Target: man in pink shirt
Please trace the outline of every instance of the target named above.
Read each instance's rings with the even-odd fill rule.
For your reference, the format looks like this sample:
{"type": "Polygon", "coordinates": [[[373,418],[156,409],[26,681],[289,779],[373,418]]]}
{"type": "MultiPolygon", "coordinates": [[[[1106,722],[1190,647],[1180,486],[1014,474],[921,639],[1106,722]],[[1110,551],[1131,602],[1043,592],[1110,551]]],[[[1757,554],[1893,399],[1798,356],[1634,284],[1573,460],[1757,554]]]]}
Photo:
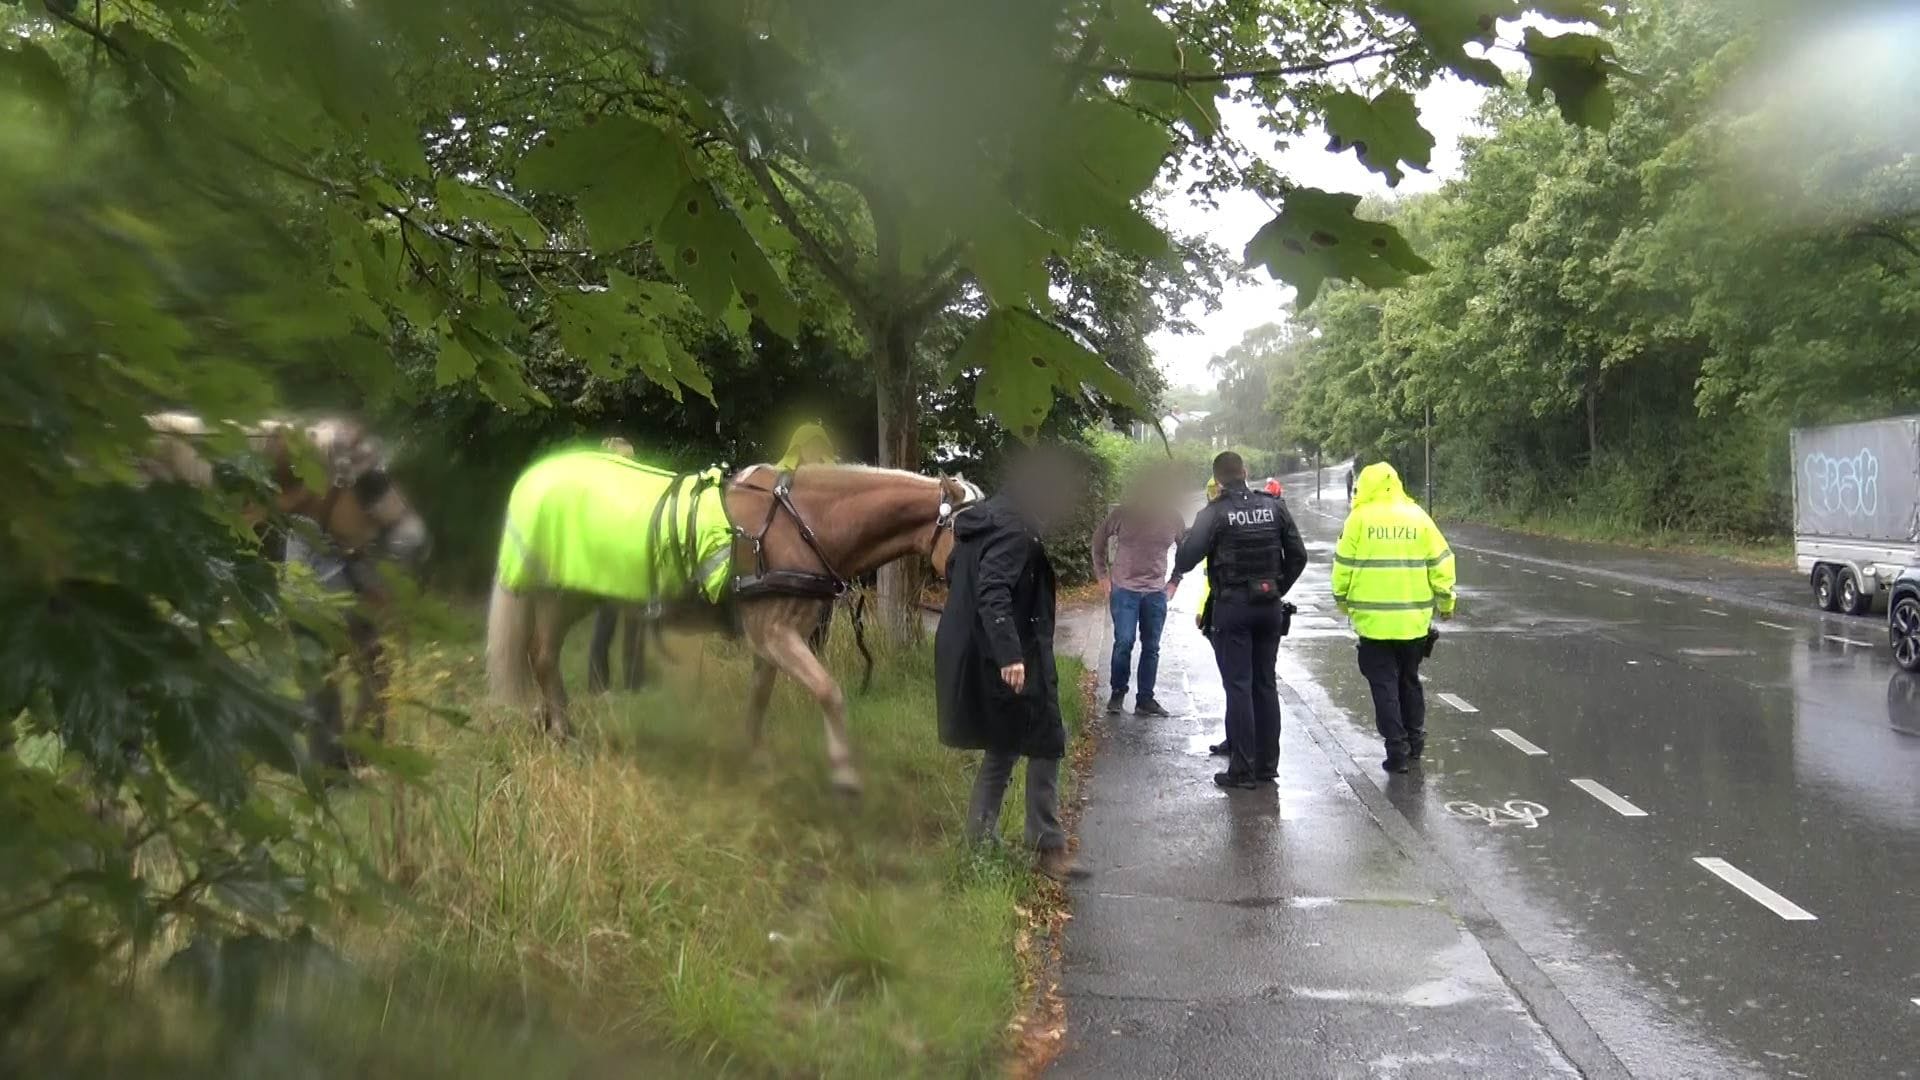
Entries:
{"type": "Polygon", "coordinates": [[[1107,515],[1092,537],[1092,568],[1109,600],[1114,629],[1108,713],[1118,713],[1127,694],[1136,639],[1140,647],[1134,712],[1138,715],[1162,717],[1170,714],[1154,697],[1160,641],[1170,597],[1178,587],[1179,577],[1168,578],[1169,551],[1180,539],[1184,526],[1181,516],[1171,508],[1171,501],[1157,497],[1157,485],[1147,485],[1107,515]]]}

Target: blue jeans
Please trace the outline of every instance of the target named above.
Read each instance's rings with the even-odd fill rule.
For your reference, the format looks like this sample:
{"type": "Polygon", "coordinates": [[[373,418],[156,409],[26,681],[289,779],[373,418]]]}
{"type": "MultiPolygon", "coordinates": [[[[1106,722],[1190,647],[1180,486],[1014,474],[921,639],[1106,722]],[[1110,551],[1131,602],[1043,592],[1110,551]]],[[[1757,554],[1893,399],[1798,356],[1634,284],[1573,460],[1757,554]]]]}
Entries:
{"type": "Polygon", "coordinates": [[[1167,611],[1167,597],[1162,590],[1146,592],[1113,588],[1110,597],[1110,609],[1114,627],[1114,643],[1111,661],[1110,685],[1112,694],[1124,694],[1129,686],[1129,670],[1137,637],[1141,648],[1138,664],[1138,698],[1153,698],[1157,672],[1160,642],[1167,611]]]}

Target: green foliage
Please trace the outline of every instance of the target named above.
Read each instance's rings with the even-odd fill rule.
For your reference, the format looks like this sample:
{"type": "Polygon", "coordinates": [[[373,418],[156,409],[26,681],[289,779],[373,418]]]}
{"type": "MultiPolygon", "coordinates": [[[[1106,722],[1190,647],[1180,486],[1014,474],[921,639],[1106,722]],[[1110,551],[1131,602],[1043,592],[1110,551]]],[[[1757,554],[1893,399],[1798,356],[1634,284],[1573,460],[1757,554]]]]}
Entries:
{"type": "Polygon", "coordinates": [[[1382,92],[1371,100],[1351,92],[1341,92],[1332,96],[1326,104],[1327,124],[1332,136],[1327,149],[1337,153],[1351,147],[1364,165],[1384,176],[1390,186],[1397,185],[1404,175],[1399,163],[1404,163],[1422,171],[1428,169],[1435,138],[1419,124],[1417,108],[1412,95],[1403,90],[1393,89],[1382,92]]]}
{"type": "Polygon", "coordinates": [[[1376,288],[1390,287],[1432,269],[1391,225],[1359,219],[1354,213],[1360,202],[1359,195],[1332,193],[1312,188],[1295,188],[1286,194],[1280,214],[1261,229],[1245,247],[1248,264],[1265,266],[1271,275],[1294,285],[1298,291],[1297,307],[1310,307],[1328,278],[1348,278],[1376,288]]]}
{"type": "Polygon", "coordinates": [[[1628,532],[1753,538],[1785,530],[1790,489],[1783,462],[1789,425],[1901,412],[1920,405],[1920,369],[1910,361],[1920,303],[1913,226],[1920,190],[1910,139],[1839,121],[1813,122],[1794,87],[1755,93],[1745,65],[1786,28],[1766,12],[1683,0],[1664,0],[1625,18],[1609,40],[1529,31],[1524,48],[1535,64],[1529,105],[1512,95],[1489,104],[1490,137],[1468,143],[1465,176],[1436,195],[1396,204],[1392,219],[1432,259],[1434,271],[1393,292],[1329,289],[1311,314],[1312,339],[1291,399],[1307,442],[1388,459],[1416,460],[1427,407],[1434,409],[1440,500],[1460,510],[1501,519],[1602,522],[1628,532]],[[1606,89],[1615,52],[1645,79],[1615,102],[1606,89]],[[1541,107],[1548,89],[1558,113],[1607,130],[1604,138],[1567,126],[1541,107]]]}

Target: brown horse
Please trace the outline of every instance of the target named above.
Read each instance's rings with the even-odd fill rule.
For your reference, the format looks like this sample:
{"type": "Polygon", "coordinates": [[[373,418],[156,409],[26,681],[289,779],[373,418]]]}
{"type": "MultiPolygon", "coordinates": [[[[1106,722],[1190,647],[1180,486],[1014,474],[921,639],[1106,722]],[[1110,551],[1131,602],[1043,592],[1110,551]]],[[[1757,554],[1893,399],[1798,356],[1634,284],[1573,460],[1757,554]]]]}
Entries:
{"type": "MultiPolygon", "coordinates": [[[[856,794],[861,787],[846,734],[844,693],[807,643],[824,612],[852,580],[906,556],[929,556],[956,509],[981,497],[978,489],[961,479],[855,466],[810,466],[788,475],[764,464],[745,469],[724,484],[725,515],[733,528],[731,601],[737,605],[739,624],[756,659],[747,707],[749,744],[757,749],[776,674],[785,673],[805,687],[823,710],[831,780],[842,791],[856,794]]],[[[559,588],[535,588],[516,592],[496,583],[488,627],[488,666],[496,699],[526,705],[539,693],[538,711],[551,732],[570,736],[559,659],[567,630],[607,598],[559,588]]],[[[680,601],[668,606],[669,617],[719,623],[723,610],[700,601],[680,601]]]]}
{"type": "MultiPolygon", "coordinates": [[[[424,559],[430,546],[425,523],[388,475],[384,448],[364,427],[350,420],[327,418],[300,425],[285,421],[265,421],[252,426],[227,429],[266,464],[273,489],[272,506],[247,506],[245,516],[257,528],[268,525],[274,514],[306,518],[319,530],[341,572],[335,587],[351,587],[365,599],[383,600],[378,576],[367,571],[374,559],[386,559],[412,566],[424,559]],[[303,440],[325,466],[328,485],[318,491],[297,476],[295,440],[303,440]]],[[[186,413],[164,413],[146,417],[157,437],[139,468],[151,481],[181,482],[205,488],[214,486],[215,468],[201,448],[223,432],[200,418],[186,413]]],[[[346,620],[352,660],[360,679],[356,726],[370,724],[376,738],[384,735],[384,688],[388,674],[374,621],[365,613],[350,612],[346,620]]],[[[338,741],[342,722],[337,679],[331,675],[309,700],[315,712],[312,738],[314,757],[336,768],[347,763],[338,741]]]]}
{"type": "MultiPolygon", "coordinates": [[[[265,460],[274,488],[273,507],[249,507],[247,517],[254,525],[264,524],[271,512],[307,518],[341,551],[349,556],[378,556],[414,563],[426,556],[429,535],[423,521],[388,475],[383,446],[364,427],[350,420],[326,417],[303,425],[275,419],[236,429],[250,450],[265,460]],[[296,468],[294,441],[302,438],[325,465],[329,486],[318,491],[301,479],[296,468]]],[[[156,435],[150,454],[139,465],[152,480],[184,482],[199,487],[213,487],[215,468],[200,448],[222,430],[191,413],[159,413],[145,418],[156,435]]]]}

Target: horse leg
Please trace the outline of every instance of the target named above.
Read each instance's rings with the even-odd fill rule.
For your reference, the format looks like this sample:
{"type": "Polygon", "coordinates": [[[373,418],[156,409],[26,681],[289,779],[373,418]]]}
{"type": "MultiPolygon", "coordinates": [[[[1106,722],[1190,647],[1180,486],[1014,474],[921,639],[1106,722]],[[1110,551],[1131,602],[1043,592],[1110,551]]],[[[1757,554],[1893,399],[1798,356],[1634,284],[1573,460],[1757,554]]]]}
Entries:
{"type": "Polygon", "coordinates": [[[750,748],[757,753],[761,746],[764,730],[764,722],[778,670],[769,659],[756,655],[748,700],[747,727],[750,748]]]}
{"type": "Polygon", "coordinates": [[[347,619],[347,627],[358,678],[357,704],[354,725],[355,729],[370,728],[374,739],[384,741],[387,723],[387,694],[391,679],[390,663],[381,642],[378,625],[363,617],[349,612],[347,619]]]}
{"type": "Polygon", "coordinates": [[[767,628],[765,635],[757,644],[767,658],[782,671],[807,688],[823,711],[831,780],[836,789],[847,795],[859,795],[862,784],[852,760],[845,724],[845,696],[829,672],[808,646],[802,627],[809,625],[804,621],[815,615],[817,608],[803,607],[802,622],[784,621],[767,628]]]}
{"type": "Polygon", "coordinates": [[[567,697],[561,673],[561,652],[571,612],[566,597],[557,595],[550,598],[543,598],[536,609],[534,631],[530,648],[530,658],[535,679],[540,689],[540,701],[536,715],[543,729],[563,739],[571,738],[572,730],[567,714],[567,697]]]}
{"type": "Polygon", "coordinates": [[[638,691],[645,680],[645,630],[643,614],[639,608],[627,608],[622,619],[623,644],[625,675],[625,688],[629,691],[638,691]]]}

